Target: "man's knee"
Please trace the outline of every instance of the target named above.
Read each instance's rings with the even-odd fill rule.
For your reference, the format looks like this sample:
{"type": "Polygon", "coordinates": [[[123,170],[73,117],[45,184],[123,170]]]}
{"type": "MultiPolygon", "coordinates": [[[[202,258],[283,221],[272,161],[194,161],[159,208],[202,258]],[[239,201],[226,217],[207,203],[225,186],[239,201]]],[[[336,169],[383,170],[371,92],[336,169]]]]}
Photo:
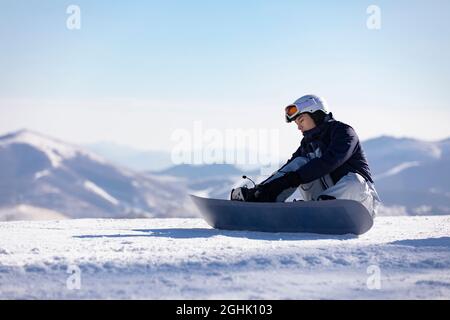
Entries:
{"type": "Polygon", "coordinates": [[[358,200],[356,201],[362,200],[365,196],[366,191],[365,180],[361,181],[358,176],[354,173],[350,173],[343,177],[334,185],[326,189],[320,196],[326,196],[324,197],[330,196],[336,199],[345,199],[358,200]]]}

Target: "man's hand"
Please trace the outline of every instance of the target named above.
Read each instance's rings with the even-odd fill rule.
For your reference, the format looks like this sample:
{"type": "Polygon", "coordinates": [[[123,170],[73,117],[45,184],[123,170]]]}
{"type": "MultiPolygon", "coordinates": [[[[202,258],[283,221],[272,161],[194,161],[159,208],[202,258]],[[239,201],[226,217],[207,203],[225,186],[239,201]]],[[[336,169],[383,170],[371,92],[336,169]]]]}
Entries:
{"type": "Polygon", "coordinates": [[[299,175],[295,172],[289,172],[284,175],[269,182],[262,185],[257,185],[257,190],[255,194],[255,198],[256,198],[258,202],[275,202],[278,195],[282,193],[286,189],[298,187],[301,183],[301,179],[299,175]]]}
{"type": "Polygon", "coordinates": [[[236,201],[253,202],[257,201],[255,198],[255,194],[257,190],[257,188],[250,188],[250,189],[246,187],[241,187],[237,188],[231,190],[230,200],[236,201]]]}
{"type": "Polygon", "coordinates": [[[301,180],[299,175],[295,172],[288,172],[286,174],[267,183],[258,185],[254,188],[240,187],[232,190],[231,192],[230,199],[235,201],[254,202],[275,202],[279,194],[285,190],[291,188],[297,187],[301,184],[301,180]]]}

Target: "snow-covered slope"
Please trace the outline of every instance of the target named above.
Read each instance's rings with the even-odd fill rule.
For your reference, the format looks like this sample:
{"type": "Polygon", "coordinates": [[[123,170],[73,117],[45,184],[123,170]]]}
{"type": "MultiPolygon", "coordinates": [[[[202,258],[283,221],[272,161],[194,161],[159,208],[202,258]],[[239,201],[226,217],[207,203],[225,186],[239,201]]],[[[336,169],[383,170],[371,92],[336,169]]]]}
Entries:
{"type": "Polygon", "coordinates": [[[222,231],[211,229],[200,219],[71,220],[39,222],[0,222],[0,298],[126,298],[148,298],[159,299],[176,298],[210,299],[214,298],[263,299],[329,298],[333,299],[396,298],[450,299],[450,216],[416,217],[378,217],[372,230],[361,236],[328,236],[308,234],[280,234],[222,231]]]}
{"type": "Polygon", "coordinates": [[[50,163],[51,167],[55,168],[60,167],[63,161],[79,156],[88,157],[98,162],[104,162],[101,158],[80,148],[46,136],[42,134],[29,130],[24,129],[0,137],[0,148],[7,148],[13,146],[18,147],[25,145],[36,150],[39,150],[47,159],[50,163]]]}
{"type": "MultiPolygon", "coordinates": [[[[70,145],[35,132],[23,130],[0,137],[0,209],[21,206],[22,218],[36,216],[26,208],[38,208],[54,211],[65,217],[73,218],[94,217],[139,217],[162,216],[192,216],[195,211],[188,199],[184,186],[168,178],[139,173],[113,165],[99,157],[78,147],[70,145]]],[[[10,220],[19,219],[10,212],[8,216],[10,220]]]]}

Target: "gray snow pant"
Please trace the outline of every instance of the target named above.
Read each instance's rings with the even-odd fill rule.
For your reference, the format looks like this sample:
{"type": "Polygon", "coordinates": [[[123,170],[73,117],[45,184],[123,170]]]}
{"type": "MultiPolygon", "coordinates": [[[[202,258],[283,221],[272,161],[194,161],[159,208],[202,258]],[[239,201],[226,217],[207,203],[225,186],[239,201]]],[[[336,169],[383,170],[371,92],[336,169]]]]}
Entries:
{"type": "MultiPolygon", "coordinates": [[[[320,195],[325,195],[332,196],[337,199],[344,199],[355,200],[361,203],[366,207],[373,217],[377,214],[378,208],[381,202],[373,183],[366,181],[359,173],[350,172],[339,180],[335,185],[329,174],[309,183],[303,184],[298,187],[300,193],[305,201],[318,200],[320,195]]],[[[304,157],[297,157],[290,162],[261,183],[262,185],[284,175],[287,172],[296,171],[310,160],[304,157]]],[[[283,202],[295,192],[296,188],[290,188],[282,192],[276,199],[277,202],[283,202]]]]}

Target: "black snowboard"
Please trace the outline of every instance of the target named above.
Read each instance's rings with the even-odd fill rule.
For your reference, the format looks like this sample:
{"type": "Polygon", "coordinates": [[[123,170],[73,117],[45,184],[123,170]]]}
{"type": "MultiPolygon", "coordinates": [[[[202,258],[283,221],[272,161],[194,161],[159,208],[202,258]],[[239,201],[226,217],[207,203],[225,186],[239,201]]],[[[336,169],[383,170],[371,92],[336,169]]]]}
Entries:
{"type": "Polygon", "coordinates": [[[351,200],[302,201],[292,202],[264,203],[250,203],[235,201],[203,198],[191,195],[192,199],[209,225],[214,228],[228,230],[241,230],[271,232],[297,232],[327,234],[354,234],[359,235],[368,231],[373,226],[373,219],[369,212],[361,203],[351,200]]]}

